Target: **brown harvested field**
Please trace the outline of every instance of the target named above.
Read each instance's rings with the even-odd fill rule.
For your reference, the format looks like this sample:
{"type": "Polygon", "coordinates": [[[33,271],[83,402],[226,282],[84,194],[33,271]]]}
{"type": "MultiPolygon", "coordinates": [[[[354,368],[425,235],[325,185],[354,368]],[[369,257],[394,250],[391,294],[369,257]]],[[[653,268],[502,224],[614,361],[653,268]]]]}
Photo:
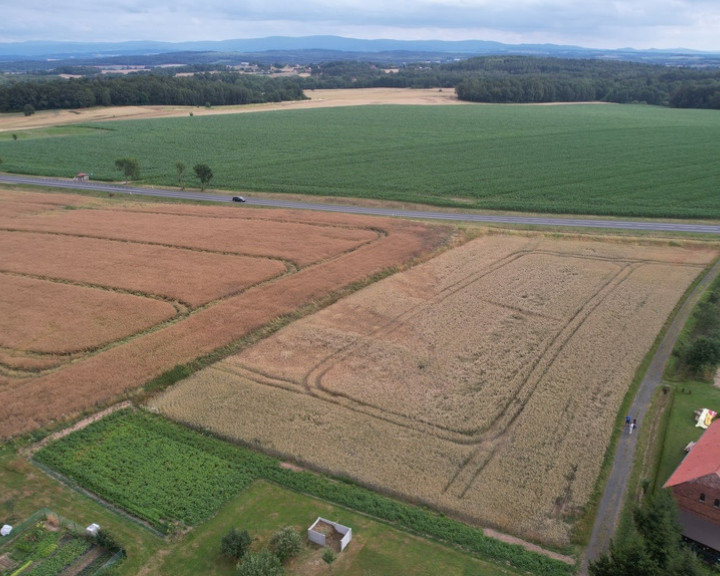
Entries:
{"type": "Polygon", "coordinates": [[[169,303],[161,300],[145,298],[139,296],[27,277],[0,274],[0,347],[30,353],[61,354],[96,348],[106,343],[132,335],[175,316],[177,310],[169,303]]]}
{"type": "Polygon", "coordinates": [[[288,269],[283,260],[212,252],[125,241],[52,234],[14,231],[0,231],[0,253],[4,254],[0,264],[0,271],[29,275],[48,276],[58,280],[65,280],[163,297],[196,307],[218,298],[223,298],[285,273],[288,269]]]}
{"type": "Polygon", "coordinates": [[[354,478],[366,485],[433,506],[463,519],[555,545],[568,544],[573,520],[589,500],[621,404],[636,371],[679,298],[717,253],[700,246],[571,239],[498,234],[482,237],[364,289],[175,385],[150,404],[163,414],[279,454],[309,466],[354,478]]]}
{"type": "Polygon", "coordinates": [[[367,221],[365,229],[354,225],[344,225],[340,219],[320,225],[295,219],[291,213],[271,212],[255,210],[234,211],[228,207],[188,207],[175,210],[171,207],[146,206],[123,210],[98,208],[90,210],[55,211],[7,218],[0,214],[0,229],[71,235],[190,249],[222,254],[241,254],[247,256],[281,259],[297,266],[305,266],[355,250],[364,244],[377,241],[382,233],[371,228],[367,221]]]}
{"type": "Polygon", "coordinates": [[[308,213],[229,206],[177,206],[82,197],[68,194],[1,190],[0,195],[0,333],[0,438],[7,438],[73,415],[121,396],[171,368],[211,352],[332,293],[392,267],[401,266],[438,249],[455,234],[451,228],[379,218],[326,214],[314,219],[308,213]]]}

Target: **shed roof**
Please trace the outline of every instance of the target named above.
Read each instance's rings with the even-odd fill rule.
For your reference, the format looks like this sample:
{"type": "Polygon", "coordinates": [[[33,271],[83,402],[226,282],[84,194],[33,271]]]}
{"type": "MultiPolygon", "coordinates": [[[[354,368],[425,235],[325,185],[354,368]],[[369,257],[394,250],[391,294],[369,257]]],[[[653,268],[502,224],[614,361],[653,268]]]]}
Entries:
{"type": "Polygon", "coordinates": [[[711,424],[667,481],[663,487],[675,486],[707,476],[716,475],[720,480],[720,419],[711,424]]]}

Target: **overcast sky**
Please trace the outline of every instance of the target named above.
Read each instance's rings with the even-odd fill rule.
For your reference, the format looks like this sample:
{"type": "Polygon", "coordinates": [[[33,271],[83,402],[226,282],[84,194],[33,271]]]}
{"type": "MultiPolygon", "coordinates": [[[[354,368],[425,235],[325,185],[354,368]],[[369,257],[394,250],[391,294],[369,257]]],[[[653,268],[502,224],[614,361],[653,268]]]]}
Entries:
{"type": "Polygon", "coordinates": [[[83,42],[141,40],[179,41],[254,38],[277,35],[296,36],[326,34],[368,39],[491,40],[512,44],[529,43],[569,44],[593,48],[686,48],[720,52],[720,0],[277,0],[0,0],[0,42],[35,40],[79,41],[83,42]]]}

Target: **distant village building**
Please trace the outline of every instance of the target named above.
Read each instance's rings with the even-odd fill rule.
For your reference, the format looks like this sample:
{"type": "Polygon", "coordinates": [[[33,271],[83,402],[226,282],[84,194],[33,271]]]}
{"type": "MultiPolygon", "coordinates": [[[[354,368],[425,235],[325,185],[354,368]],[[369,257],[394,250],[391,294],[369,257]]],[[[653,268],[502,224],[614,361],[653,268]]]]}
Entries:
{"type": "Polygon", "coordinates": [[[720,421],[714,421],[690,450],[681,463],[663,486],[672,490],[679,509],[679,518],[685,537],[713,550],[720,553],[720,421]]]}

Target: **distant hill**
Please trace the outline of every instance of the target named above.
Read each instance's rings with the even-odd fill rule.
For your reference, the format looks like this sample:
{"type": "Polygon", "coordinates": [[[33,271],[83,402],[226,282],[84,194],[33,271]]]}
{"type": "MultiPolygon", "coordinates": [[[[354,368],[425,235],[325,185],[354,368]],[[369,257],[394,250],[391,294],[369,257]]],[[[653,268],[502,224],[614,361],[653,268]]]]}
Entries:
{"type": "Polygon", "coordinates": [[[618,60],[667,65],[702,67],[720,67],[720,53],[701,52],[686,49],[668,50],[637,50],[628,48],[609,50],[550,44],[522,44],[514,45],[481,40],[445,41],[413,41],[382,39],[373,40],[328,36],[285,37],[278,36],[264,38],[172,43],[168,42],[138,41],[115,43],[51,42],[32,41],[28,42],[0,43],[0,62],[26,62],[51,61],[55,67],[61,61],[104,63],[131,57],[135,63],[151,56],[154,64],[164,61],[177,63],[179,54],[194,54],[193,60],[209,62],[241,58],[258,62],[276,62],[306,64],[332,60],[349,60],[404,63],[426,61],[441,61],[491,55],[513,55],[618,60]]]}

